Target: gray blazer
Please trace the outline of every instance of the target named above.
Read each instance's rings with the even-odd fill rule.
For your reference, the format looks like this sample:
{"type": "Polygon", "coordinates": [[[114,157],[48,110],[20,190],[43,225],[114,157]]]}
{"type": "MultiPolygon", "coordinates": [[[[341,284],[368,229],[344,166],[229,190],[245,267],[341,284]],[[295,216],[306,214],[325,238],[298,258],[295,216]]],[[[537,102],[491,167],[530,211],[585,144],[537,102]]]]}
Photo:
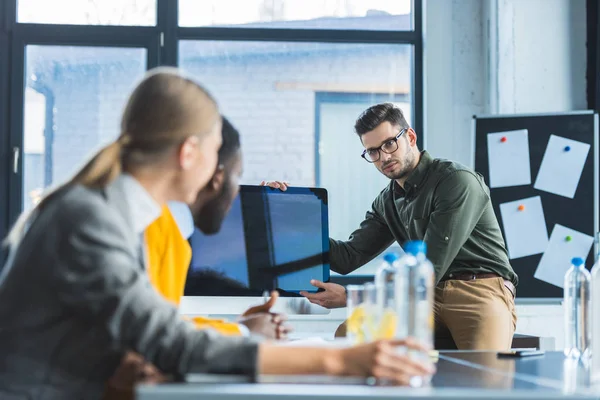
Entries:
{"type": "Polygon", "coordinates": [[[125,351],[131,349],[141,354],[164,372],[182,374],[190,372],[239,373],[252,374],[256,371],[257,345],[252,339],[239,337],[223,337],[212,331],[199,331],[190,323],[182,320],[176,309],[161,297],[152,287],[138,255],[139,239],[131,227],[128,208],[121,192],[112,186],[98,191],[76,185],[59,193],[36,217],[24,237],[13,249],[0,277],[0,399],[94,399],[102,396],[105,382],[113,374],[125,351]]]}

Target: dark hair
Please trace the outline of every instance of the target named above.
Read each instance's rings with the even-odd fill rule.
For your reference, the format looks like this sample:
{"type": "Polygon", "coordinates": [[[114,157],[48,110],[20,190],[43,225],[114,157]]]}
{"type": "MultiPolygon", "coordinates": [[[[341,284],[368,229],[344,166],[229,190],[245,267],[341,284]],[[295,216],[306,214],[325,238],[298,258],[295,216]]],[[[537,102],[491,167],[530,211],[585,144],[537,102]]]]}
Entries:
{"type": "Polygon", "coordinates": [[[398,126],[402,129],[409,128],[409,125],[405,118],[401,109],[391,103],[382,103],[370,107],[361,114],[356,121],[355,128],[356,133],[360,136],[368,132],[373,130],[383,122],[387,121],[394,125],[398,126]]]}
{"type": "Polygon", "coordinates": [[[238,131],[231,123],[227,118],[223,116],[222,119],[222,144],[218,152],[219,163],[221,164],[225,163],[230,160],[233,155],[240,149],[240,136],[238,131]]]}

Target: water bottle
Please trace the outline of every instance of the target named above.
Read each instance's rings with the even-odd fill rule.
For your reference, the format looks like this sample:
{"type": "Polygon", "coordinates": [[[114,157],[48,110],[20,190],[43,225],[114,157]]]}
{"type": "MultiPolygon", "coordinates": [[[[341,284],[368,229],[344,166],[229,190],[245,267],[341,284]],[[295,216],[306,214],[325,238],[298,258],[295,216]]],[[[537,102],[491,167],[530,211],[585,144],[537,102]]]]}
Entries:
{"type": "Polygon", "coordinates": [[[591,276],[591,338],[591,370],[592,380],[595,382],[600,381],[600,258],[596,257],[596,262],[592,269],[591,276]]]}
{"type": "Polygon", "coordinates": [[[435,274],[432,263],[426,257],[426,244],[422,241],[412,241],[405,244],[404,249],[407,254],[407,259],[403,262],[407,269],[408,277],[408,322],[408,331],[406,335],[414,338],[426,346],[433,347],[434,333],[434,319],[433,308],[434,296],[435,274]]]}
{"type": "MultiPolygon", "coordinates": [[[[435,271],[432,264],[426,257],[426,244],[422,241],[410,241],[404,245],[406,256],[398,262],[407,270],[408,300],[407,308],[408,312],[406,320],[407,326],[407,335],[413,338],[428,347],[433,348],[434,334],[434,315],[433,311],[434,299],[435,271]]],[[[419,387],[427,385],[431,380],[431,376],[426,377],[412,377],[409,383],[412,387],[419,387]]],[[[427,364],[431,363],[429,354],[421,352],[410,353],[411,357],[418,359],[427,364]]]]}
{"type": "Polygon", "coordinates": [[[590,375],[590,358],[568,358],[568,357],[563,360],[562,371],[562,379],[563,383],[562,388],[562,394],[572,394],[576,393],[583,388],[589,387],[591,382],[592,377],[590,375]]]}
{"type": "Polygon", "coordinates": [[[407,331],[407,326],[405,319],[407,315],[408,297],[408,286],[406,276],[406,270],[398,263],[400,256],[396,253],[388,253],[384,255],[384,261],[377,271],[374,280],[377,296],[376,302],[377,306],[375,318],[376,318],[376,328],[372,335],[374,339],[381,339],[402,338],[406,337],[407,331]]]}
{"type": "Polygon", "coordinates": [[[566,273],[564,280],[564,299],[565,331],[565,346],[564,353],[567,357],[574,358],[587,358],[590,354],[590,336],[591,332],[590,315],[590,285],[591,277],[589,272],[585,268],[583,258],[577,257],[572,259],[572,265],[566,273]]]}

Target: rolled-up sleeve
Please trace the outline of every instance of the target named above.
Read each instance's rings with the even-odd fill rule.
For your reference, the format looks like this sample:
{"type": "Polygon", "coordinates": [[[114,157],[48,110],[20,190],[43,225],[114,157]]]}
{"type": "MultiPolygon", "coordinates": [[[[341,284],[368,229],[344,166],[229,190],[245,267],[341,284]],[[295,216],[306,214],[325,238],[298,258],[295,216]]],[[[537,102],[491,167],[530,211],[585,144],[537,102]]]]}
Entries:
{"type": "Polygon", "coordinates": [[[383,206],[381,197],[377,197],[373,203],[372,209],[367,212],[365,218],[357,230],[352,233],[347,241],[343,241],[330,239],[330,257],[331,269],[338,273],[345,274],[350,273],[370,261],[391,245],[395,239],[381,213],[383,206]]]}

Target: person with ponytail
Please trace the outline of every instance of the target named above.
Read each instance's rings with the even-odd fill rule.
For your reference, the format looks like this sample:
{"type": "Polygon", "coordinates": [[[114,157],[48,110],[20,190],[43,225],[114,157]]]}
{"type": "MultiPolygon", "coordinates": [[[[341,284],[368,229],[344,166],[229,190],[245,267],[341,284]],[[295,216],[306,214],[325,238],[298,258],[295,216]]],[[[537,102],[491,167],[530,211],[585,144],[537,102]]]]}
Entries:
{"type": "Polygon", "coordinates": [[[377,342],[356,347],[338,349],[280,347],[272,342],[259,342],[253,337],[226,337],[212,330],[199,330],[179,315],[175,306],[163,298],[152,286],[148,278],[144,230],[161,214],[161,207],[170,200],[193,204],[199,190],[207,184],[217,168],[217,155],[221,142],[221,119],[216,102],[201,86],[172,69],[152,70],[134,89],[124,110],[119,138],[101,150],[68,181],[43,198],[33,210],[21,217],[7,238],[9,256],[0,276],[0,398],[55,399],[101,399],[106,381],[114,374],[126,353],[134,352],[165,374],[183,375],[194,372],[248,374],[317,374],[373,376],[406,385],[412,376],[432,373],[431,369],[395,351],[396,345],[425,350],[410,340],[377,342]]]}

